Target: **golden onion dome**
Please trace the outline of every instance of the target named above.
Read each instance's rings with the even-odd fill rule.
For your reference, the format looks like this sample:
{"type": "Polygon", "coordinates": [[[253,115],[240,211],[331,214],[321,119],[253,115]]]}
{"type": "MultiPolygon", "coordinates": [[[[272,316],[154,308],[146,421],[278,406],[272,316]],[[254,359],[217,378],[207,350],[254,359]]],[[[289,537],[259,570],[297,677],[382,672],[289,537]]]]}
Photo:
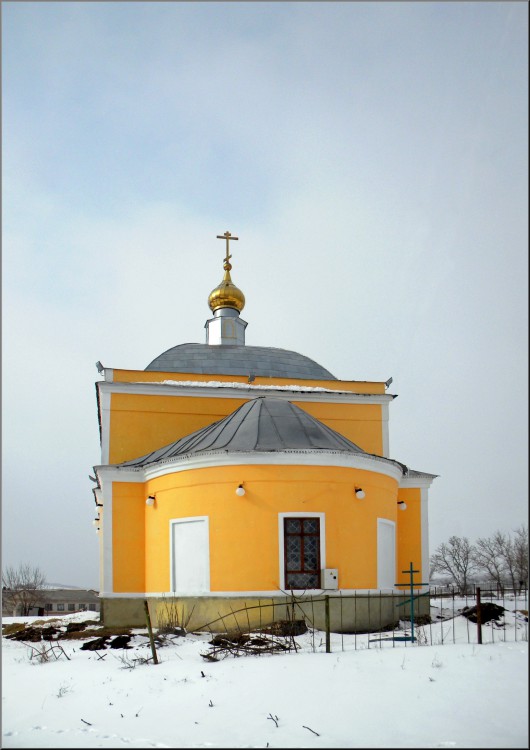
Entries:
{"type": "Polygon", "coordinates": [[[231,264],[225,260],[224,265],[225,274],[222,281],[210,294],[208,298],[208,302],[210,309],[214,312],[221,308],[231,308],[241,312],[245,304],[245,297],[242,291],[236,286],[233,283],[230,276],[231,264]]]}

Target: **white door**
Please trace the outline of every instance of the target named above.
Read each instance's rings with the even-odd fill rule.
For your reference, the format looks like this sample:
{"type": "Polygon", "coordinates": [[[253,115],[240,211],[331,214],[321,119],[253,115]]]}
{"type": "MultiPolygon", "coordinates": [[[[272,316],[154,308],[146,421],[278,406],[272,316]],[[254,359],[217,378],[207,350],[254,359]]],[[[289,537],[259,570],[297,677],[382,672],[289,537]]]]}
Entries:
{"type": "Polygon", "coordinates": [[[181,594],[196,594],[208,592],[210,587],[209,562],[209,533],[207,517],[196,517],[171,521],[171,587],[173,592],[181,594]]]}
{"type": "Polygon", "coordinates": [[[379,589],[383,589],[394,588],[396,581],[396,556],[395,533],[395,526],[394,522],[384,519],[378,519],[377,532],[377,584],[379,589]]]}

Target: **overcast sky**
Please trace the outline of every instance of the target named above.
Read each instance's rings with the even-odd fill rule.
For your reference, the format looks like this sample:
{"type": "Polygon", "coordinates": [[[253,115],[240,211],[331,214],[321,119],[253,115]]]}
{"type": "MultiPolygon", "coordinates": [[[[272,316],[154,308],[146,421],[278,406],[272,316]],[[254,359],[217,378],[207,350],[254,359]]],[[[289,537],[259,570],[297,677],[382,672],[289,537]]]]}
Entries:
{"type": "Polygon", "coordinates": [[[247,344],[292,349],[314,359],[342,380],[394,380],[388,391],[399,395],[390,406],[390,454],[412,468],[439,475],[430,490],[430,551],[453,534],[475,538],[517,528],[528,516],[528,6],[526,2],[415,3],[247,2],[6,2],[2,2],[3,208],[3,525],[3,566],[27,562],[40,566],[52,583],[98,587],[98,550],[90,475],[100,456],[95,386],[98,359],[107,367],[142,370],[165,349],[186,342],[204,343],[208,293],[221,281],[224,244],[215,237],[227,230],[241,238],[233,246],[233,279],[246,295],[247,344]]]}

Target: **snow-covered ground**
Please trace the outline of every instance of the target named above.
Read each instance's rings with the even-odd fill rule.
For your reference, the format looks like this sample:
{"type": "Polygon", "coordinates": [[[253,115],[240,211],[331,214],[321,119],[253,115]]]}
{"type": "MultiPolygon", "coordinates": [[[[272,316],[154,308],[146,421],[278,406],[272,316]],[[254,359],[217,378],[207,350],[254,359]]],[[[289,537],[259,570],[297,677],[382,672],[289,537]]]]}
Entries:
{"type": "MultiPolygon", "coordinates": [[[[299,651],[272,655],[229,657],[213,663],[200,656],[211,648],[209,634],[192,634],[170,638],[158,651],[159,664],[141,662],[151,656],[146,630],[134,630],[130,649],[79,650],[84,641],[59,640],[66,654],[40,664],[29,645],[2,638],[2,747],[9,748],[431,748],[528,748],[528,625],[522,614],[508,613],[502,626],[484,626],[482,646],[476,643],[477,627],[461,616],[417,628],[418,643],[391,640],[392,635],[331,635],[332,653],[325,653],[325,633],[313,630],[295,638],[299,651]]],[[[99,617],[95,612],[66,615],[59,624],[99,617]]],[[[3,623],[33,622],[39,618],[3,618],[3,623]]],[[[432,602],[433,619],[440,613],[439,600],[432,602]]],[[[45,642],[31,644],[41,649],[45,642]]]]}

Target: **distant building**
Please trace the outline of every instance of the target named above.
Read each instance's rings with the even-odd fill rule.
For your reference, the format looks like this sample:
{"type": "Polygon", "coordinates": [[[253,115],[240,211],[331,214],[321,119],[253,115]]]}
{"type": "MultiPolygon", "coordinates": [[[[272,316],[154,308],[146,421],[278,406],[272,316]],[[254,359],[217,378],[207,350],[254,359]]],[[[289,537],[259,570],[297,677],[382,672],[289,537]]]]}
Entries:
{"type": "MultiPolygon", "coordinates": [[[[36,605],[29,612],[30,616],[62,615],[82,611],[100,611],[100,602],[98,592],[94,590],[68,588],[64,589],[60,588],[54,589],[44,589],[36,605]]],[[[18,616],[22,614],[21,607],[16,601],[16,591],[14,596],[5,589],[2,593],[2,616],[18,616]]]]}
{"type": "MultiPolygon", "coordinates": [[[[244,295],[232,282],[229,243],[231,236],[227,231],[223,279],[207,298],[213,316],[206,323],[206,344],[178,344],[154,359],[143,371],[97,367],[105,379],[96,383],[102,462],[95,467],[95,494],[100,542],[100,594],[105,624],[144,625],[143,599],[149,599],[155,619],[161,617],[168,598],[175,597],[184,610],[194,613],[189,628],[196,628],[239,607],[266,601],[279,606],[259,613],[261,623],[278,615],[287,596],[328,593],[333,597],[355,595],[358,612],[366,610],[370,628],[370,595],[384,590],[389,600],[378,600],[378,621],[391,622],[404,614],[395,608],[396,583],[409,581],[402,573],[413,562],[417,582],[429,581],[428,521],[428,489],[436,475],[412,470],[389,456],[388,408],[395,396],[386,392],[390,382],[341,381],[316,362],[296,352],[271,347],[245,346],[244,295]]],[[[267,305],[288,304],[288,300],[277,299],[270,278],[267,305]]],[[[353,629],[346,610],[340,628],[353,629]]],[[[314,302],[320,305],[317,287],[314,302]]]]}

